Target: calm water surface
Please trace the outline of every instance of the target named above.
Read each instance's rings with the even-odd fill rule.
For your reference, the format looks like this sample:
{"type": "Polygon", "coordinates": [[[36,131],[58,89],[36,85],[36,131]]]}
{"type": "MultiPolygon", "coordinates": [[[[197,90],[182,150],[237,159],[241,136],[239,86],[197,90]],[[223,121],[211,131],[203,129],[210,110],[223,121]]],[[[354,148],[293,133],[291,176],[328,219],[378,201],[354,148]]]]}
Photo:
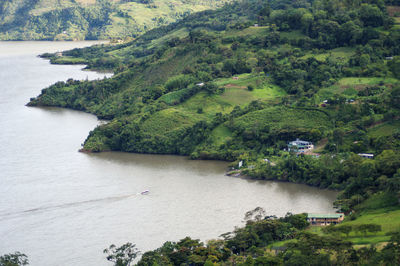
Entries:
{"type": "Polygon", "coordinates": [[[183,157],[146,155],[119,153],[84,154],[77,152],[88,133],[99,123],[96,117],[85,113],[55,108],[30,108],[24,106],[30,98],[39,94],[41,89],[59,80],[103,78],[104,74],[82,71],[82,66],[64,66],[52,65],[35,55],[45,52],[53,52],[92,44],[87,42],[0,42],[0,248],[0,254],[18,251],[28,254],[31,265],[45,266],[49,265],[109,265],[101,251],[112,243],[119,245],[129,241],[137,244],[138,248],[143,251],[156,248],[168,240],[178,240],[188,235],[205,240],[217,237],[241,224],[245,212],[259,206],[264,207],[268,214],[283,215],[287,212],[331,212],[336,193],[294,184],[270,182],[252,181],[224,176],[227,164],[223,162],[203,161],[191,161],[183,157]],[[139,192],[149,189],[151,194],[141,196],[139,192]]]}

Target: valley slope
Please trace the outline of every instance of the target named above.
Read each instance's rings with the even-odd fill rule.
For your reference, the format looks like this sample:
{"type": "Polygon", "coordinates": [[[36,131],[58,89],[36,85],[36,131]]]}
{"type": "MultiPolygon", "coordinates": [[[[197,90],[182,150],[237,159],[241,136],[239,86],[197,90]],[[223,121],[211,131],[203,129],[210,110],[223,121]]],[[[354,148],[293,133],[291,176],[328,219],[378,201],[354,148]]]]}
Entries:
{"type": "MultiPolygon", "coordinates": [[[[385,212],[391,214],[393,223],[398,223],[400,180],[400,30],[392,11],[394,3],[385,4],[381,1],[268,1],[249,0],[228,5],[220,9],[193,14],[176,23],[154,29],[131,42],[114,46],[104,45],[64,52],[62,56],[51,54],[42,55],[55,63],[72,63],[78,61],[93,69],[113,69],[115,74],[113,78],[94,81],[75,81],[59,82],[43,90],[39,96],[31,99],[29,105],[67,107],[92,113],[110,121],[91,131],[83,146],[83,151],[97,152],[111,150],[132,152],[188,155],[195,159],[216,159],[232,161],[233,173],[258,178],[303,183],[314,186],[342,190],[335,205],[349,216],[347,223],[356,228],[357,218],[377,222],[375,218],[385,212]],[[315,147],[310,155],[288,151],[287,143],[297,138],[313,142],[315,147]],[[362,157],[358,154],[373,154],[373,159],[362,157]]],[[[324,237],[302,235],[305,244],[314,239],[328,243],[339,243],[346,250],[350,242],[366,244],[389,241],[392,235],[400,231],[399,225],[389,226],[380,220],[381,230],[371,238],[360,239],[359,235],[348,234],[345,241],[336,239],[337,231],[316,232],[324,237]]],[[[276,237],[252,234],[258,229],[251,225],[238,232],[242,249],[230,249],[234,253],[255,256],[253,246],[263,248],[277,240],[285,241],[300,235],[292,234],[276,237]]],[[[307,250],[292,245],[292,251],[286,259],[307,250]]],[[[332,246],[320,246],[329,253],[332,246]]],[[[338,257],[327,257],[334,261],[338,257]]]]}
{"type": "Polygon", "coordinates": [[[156,0],[5,0],[0,2],[0,40],[57,40],[118,39],[133,38],[153,28],[171,23],[184,17],[191,13],[221,6],[230,0],[217,1],[211,0],[176,0],[172,1],[156,0]]]}

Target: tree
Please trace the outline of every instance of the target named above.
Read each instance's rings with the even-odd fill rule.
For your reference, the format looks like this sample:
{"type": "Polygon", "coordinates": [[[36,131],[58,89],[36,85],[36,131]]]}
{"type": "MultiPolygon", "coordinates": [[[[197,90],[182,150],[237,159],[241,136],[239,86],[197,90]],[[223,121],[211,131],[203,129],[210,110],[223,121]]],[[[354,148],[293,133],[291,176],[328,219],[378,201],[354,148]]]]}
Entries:
{"type": "Polygon", "coordinates": [[[343,130],[340,128],[336,128],[333,132],[332,136],[335,143],[336,143],[336,148],[338,153],[338,150],[339,146],[343,144],[343,139],[345,134],[343,130]]]}
{"type": "Polygon", "coordinates": [[[348,44],[353,45],[357,43],[360,38],[362,34],[362,29],[356,24],[352,21],[349,21],[340,26],[340,31],[338,37],[341,44],[348,44]]]}
{"type": "MultiPolygon", "coordinates": [[[[392,89],[391,93],[390,102],[393,107],[399,109],[400,107],[400,86],[396,86],[392,89]]],[[[399,61],[398,64],[399,65],[398,68],[397,78],[400,78],[400,58],[397,60],[399,61]]]]}
{"type": "Polygon", "coordinates": [[[400,169],[398,169],[396,174],[393,177],[393,178],[388,179],[387,182],[386,187],[388,191],[393,192],[399,192],[400,190],[400,169]]]}
{"type": "Polygon", "coordinates": [[[246,221],[258,221],[262,220],[265,216],[266,214],[265,210],[261,207],[256,207],[255,209],[250,211],[246,212],[244,219],[246,221]]]}
{"type": "Polygon", "coordinates": [[[370,63],[370,56],[367,54],[362,54],[360,57],[359,61],[359,65],[364,68],[368,66],[370,63]]]}
{"type": "Polygon", "coordinates": [[[367,4],[362,4],[360,11],[360,17],[365,26],[370,26],[375,27],[384,25],[383,24],[383,15],[379,8],[375,6],[367,4]]]}
{"type": "Polygon", "coordinates": [[[289,212],[282,218],[280,218],[281,221],[289,223],[294,227],[297,229],[302,230],[308,227],[309,226],[309,222],[307,220],[307,215],[306,213],[293,215],[293,214],[289,212]]]}
{"type": "Polygon", "coordinates": [[[352,226],[350,225],[343,225],[339,227],[338,226],[338,231],[340,231],[342,233],[346,234],[346,237],[348,237],[350,232],[352,231],[352,226]]]}
{"type": "Polygon", "coordinates": [[[376,233],[382,230],[381,225],[375,224],[368,224],[368,232],[372,233],[376,233]]]}
{"type": "Polygon", "coordinates": [[[28,259],[26,255],[19,252],[17,252],[10,254],[6,254],[2,256],[0,256],[0,266],[15,266],[28,265],[28,259]]]}
{"type": "Polygon", "coordinates": [[[396,152],[392,150],[384,150],[381,154],[377,156],[376,160],[378,169],[384,174],[390,176],[394,174],[400,166],[400,157],[397,152],[396,152]]]}
{"type": "Polygon", "coordinates": [[[301,27],[303,32],[307,35],[309,34],[310,28],[313,22],[314,18],[312,14],[310,13],[305,13],[301,18],[301,27]]]}
{"type": "Polygon", "coordinates": [[[386,265],[399,265],[400,261],[400,232],[395,232],[397,233],[393,233],[389,243],[383,248],[382,253],[383,264],[386,265]]]}
{"type": "Polygon", "coordinates": [[[119,247],[117,247],[113,244],[107,249],[104,250],[103,253],[107,254],[107,260],[110,261],[114,262],[114,266],[130,266],[132,261],[140,254],[140,252],[136,247],[136,245],[129,242],[119,247]]]}

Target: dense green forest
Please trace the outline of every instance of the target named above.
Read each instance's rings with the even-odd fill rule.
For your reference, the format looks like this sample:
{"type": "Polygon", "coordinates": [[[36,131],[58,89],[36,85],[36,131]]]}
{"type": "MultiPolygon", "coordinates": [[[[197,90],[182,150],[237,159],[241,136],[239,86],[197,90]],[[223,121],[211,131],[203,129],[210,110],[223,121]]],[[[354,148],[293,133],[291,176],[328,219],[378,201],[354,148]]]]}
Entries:
{"type": "Polygon", "coordinates": [[[337,189],[341,191],[334,205],[348,216],[343,226],[351,229],[348,234],[336,229],[314,231],[292,223],[290,219],[305,220],[299,216],[253,220],[220,241],[204,244],[192,239],[184,239],[177,243],[168,242],[161,248],[143,255],[140,265],[178,265],[190,261],[189,265],[231,265],[232,259],[241,265],[300,265],[307,260],[309,265],[360,265],[378,264],[395,265],[399,263],[400,201],[400,27],[398,2],[374,0],[362,1],[316,0],[279,1],[248,0],[229,4],[220,9],[191,14],[178,22],[149,31],[132,42],[114,46],[103,45],[64,52],[62,56],[44,54],[54,63],[86,63],[90,69],[111,69],[116,74],[111,78],[94,81],[75,81],[59,82],[45,89],[27,105],[34,106],[60,106],[89,112],[109,121],[91,131],[81,151],[96,152],[111,150],[132,152],[188,155],[195,159],[214,159],[232,161],[232,173],[255,178],[303,183],[323,188],[337,189]],[[314,143],[313,154],[289,152],[287,143],[298,138],[314,143]],[[274,257],[267,252],[275,245],[285,245],[285,251],[274,257]],[[381,228],[368,236],[368,228],[381,228]],[[360,229],[360,224],[376,225],[360,229]],[[375,247],[376,243],[385,243],[384,247],[375,247]],[[374,158],[360,157],[365,153],[374,158]],[[360,248],[352,244],[368,245],[360,248]],[[364,238],[357,232],[365,232],[364,238]]]}
{"type": "Polygon", "coordinates": [[[191,13],[221,6],[230,0],[175,0],[171,1],[157,0],[1,0],[0,5],[0,40],[82,40],[105,39],[125,39],[134,38],[153,28],[171,23],[184,17],[191,13]]]}

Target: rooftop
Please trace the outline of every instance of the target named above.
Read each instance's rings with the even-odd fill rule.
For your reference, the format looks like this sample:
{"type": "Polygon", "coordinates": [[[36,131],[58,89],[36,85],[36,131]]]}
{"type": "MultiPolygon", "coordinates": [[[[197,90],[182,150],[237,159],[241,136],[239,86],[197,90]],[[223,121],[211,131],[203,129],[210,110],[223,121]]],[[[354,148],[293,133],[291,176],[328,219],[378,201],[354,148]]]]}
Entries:
{"type": "Polygon", "coordinates": [[[343,213],[327,214],[318,214],[308,213],[307,216],[309,218],[339,218],[343,216],[345,215],[343,213]]]}
{"type": "Polygon", "coordinates": [[[296,141],[292,141],[288,144],[295,145],[307,145],[311,144],[311,142],[305,141],[298,139],[294,140],[296,141]]]}

